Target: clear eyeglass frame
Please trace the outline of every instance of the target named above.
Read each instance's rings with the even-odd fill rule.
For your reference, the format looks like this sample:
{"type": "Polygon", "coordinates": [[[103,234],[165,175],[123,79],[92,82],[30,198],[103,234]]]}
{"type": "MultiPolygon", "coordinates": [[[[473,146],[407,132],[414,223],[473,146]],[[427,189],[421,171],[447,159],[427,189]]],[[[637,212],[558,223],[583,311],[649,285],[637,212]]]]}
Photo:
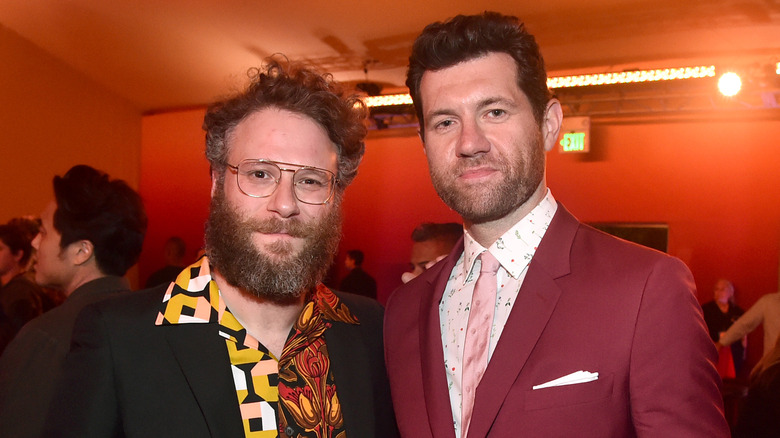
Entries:
{"type": "Polygon", "coordinates": [[[271,196],[280,184],[282,172],[292,172],[293,193],[296,199],[304,204],[319,205],[327,204],[333,197],[338,180],[333,172],[323,168],[263,159],[244,159],[236,165],[226,163],[227,167],[236,174],[236,180],[239,190],[247,196],[255,198],[263,198],[271,196]]]}

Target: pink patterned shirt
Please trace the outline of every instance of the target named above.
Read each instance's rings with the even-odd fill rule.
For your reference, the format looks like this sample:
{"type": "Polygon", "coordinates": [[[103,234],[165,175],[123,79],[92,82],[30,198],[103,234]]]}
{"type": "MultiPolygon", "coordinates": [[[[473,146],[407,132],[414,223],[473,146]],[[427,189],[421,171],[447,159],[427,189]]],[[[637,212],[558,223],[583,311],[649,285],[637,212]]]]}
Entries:
{"type": "Polygon", "coordinates": [[[462,364],[465,334],[473,291],[480,269],[480,261],[478,257],[483,251],[488,251],[501,263],[497,275],[497,291],[494,316],[489,345],[489,358],[491,357],[524,279],[530,262],[550,223],[557,209],[557,204],[548,188],[547,194],[537,206],[488,248],[483,247],[473,239],[466,230],[464,238],[464,251],[452,271],[439,306],[439,313],[445,366],[456,437],[460,437],[462,364]]]}

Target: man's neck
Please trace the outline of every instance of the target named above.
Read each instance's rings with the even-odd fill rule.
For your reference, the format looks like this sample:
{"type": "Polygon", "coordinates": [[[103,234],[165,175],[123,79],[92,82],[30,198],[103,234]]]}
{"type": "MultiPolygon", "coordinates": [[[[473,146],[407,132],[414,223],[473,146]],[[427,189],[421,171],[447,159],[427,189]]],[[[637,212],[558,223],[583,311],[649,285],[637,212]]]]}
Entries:
{"type": "Polygon", "coordinates": [[[526,216],[543,200],[547,193],[547,187],[543,180],[537,189],[528,200],[516,209],[505,216],[492,221],[480,223],[471,223],[464,220],[464,226],[471,236],[481,245],[485,248],[488,248],[500,237],[526,216]]]}
{"type": "Polygon", "coordinates": [[[22,272],[22,268],[18,266],[14,266],[16,267],[10,269],[0,277],[0,286],[4,286],[5,285],[12,279],[20,273],[22,272]]]}
{"type": "Polygon", "coordinates": [[[305,295],[301,295],[300,299],[290,304],[281,304],[262,299],[229,284],[218,272],[212,271],[212,277],[220,289],[221,295],[230,311],[247,331],[274,355],[278,359],[280,358],[289,333],[294,323],[299,316],[304,305],[305,295]]]}
{"type": "Polygon", "coordinates": [[[68,284],[61,288],[67,298],[77,289],[85,284],[97,279],[105,277],[107,275],[95,269],[85,269],[87,268],[77,271],[68,284]]]}

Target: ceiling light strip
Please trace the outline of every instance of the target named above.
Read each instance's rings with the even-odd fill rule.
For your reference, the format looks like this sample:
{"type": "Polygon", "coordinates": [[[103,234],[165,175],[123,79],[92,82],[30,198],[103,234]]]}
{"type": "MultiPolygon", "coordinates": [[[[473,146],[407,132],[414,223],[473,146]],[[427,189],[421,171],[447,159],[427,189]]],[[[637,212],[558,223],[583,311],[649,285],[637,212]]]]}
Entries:
{"type": "Polygon", "coordinates": [[[550,89],[589,86],[637,83],[700,78],[711,77],[715,76],[715,66],[698,66],[696,67],[673,68],[650,70],[643,70],[596,74],[567,76],[548,78],[547,83],[550,89]]]}
{"type": "MultiPolygon", "coordinates": [[[[548,78],[547,84],[550,89],[605,85],[635,83],[715,77],[715,66],[698,66],[696,67],[673,68],[650,70],[642,70],[595,74],[554,77],[548,78]]],[[[400,94],[369,96],[362,99],[368,107],[376,107],[402,105],[409,105],[413,103],[411,97],[408,93],[400,94]]],[[[780,72],[780,62],[777,68],[780,72]]]]}

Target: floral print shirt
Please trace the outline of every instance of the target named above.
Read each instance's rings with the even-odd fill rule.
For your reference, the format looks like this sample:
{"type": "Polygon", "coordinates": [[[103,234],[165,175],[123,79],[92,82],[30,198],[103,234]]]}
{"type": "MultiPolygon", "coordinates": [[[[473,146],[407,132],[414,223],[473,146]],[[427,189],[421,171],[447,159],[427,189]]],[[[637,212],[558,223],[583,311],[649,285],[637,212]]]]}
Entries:
{"type": "Polygon", "coordinates": [[[497,275],[497,291],[494,315],[489,343],[488,359],[492,355],[508,318],[532,258],[548,227],[557,209],[557,205],[548,188],[546,196],[534,209],[500,237],[487,250],[474,240],[466,230],[464,238],[464,251],[455,265],[451,273],[439,306],[439,313],[446,374],[456,436],[460,436],[462,392],[462,365],[466,330],[473,291],[481,266],[479,257],[484,251],[488,251],[499,261],[500,265],[497,275]]]}
{"type": "Polygon", "coordinates": [[[359,324],[358,320],[340,300],[321,283],[311,295],[293,326],[280,358],[275,357],[245,330],[226,306],[217,285],[212,279],[207,257],[203,258],[186,268],[167,289],[156,324],[161,325],[196,323],[215,323],[218,327],[218,335],[225,339],[232,374],[246,437],[331,437],[346,438],[346,431],[323,333],[336,321],[351,324],[359,324]]]}

